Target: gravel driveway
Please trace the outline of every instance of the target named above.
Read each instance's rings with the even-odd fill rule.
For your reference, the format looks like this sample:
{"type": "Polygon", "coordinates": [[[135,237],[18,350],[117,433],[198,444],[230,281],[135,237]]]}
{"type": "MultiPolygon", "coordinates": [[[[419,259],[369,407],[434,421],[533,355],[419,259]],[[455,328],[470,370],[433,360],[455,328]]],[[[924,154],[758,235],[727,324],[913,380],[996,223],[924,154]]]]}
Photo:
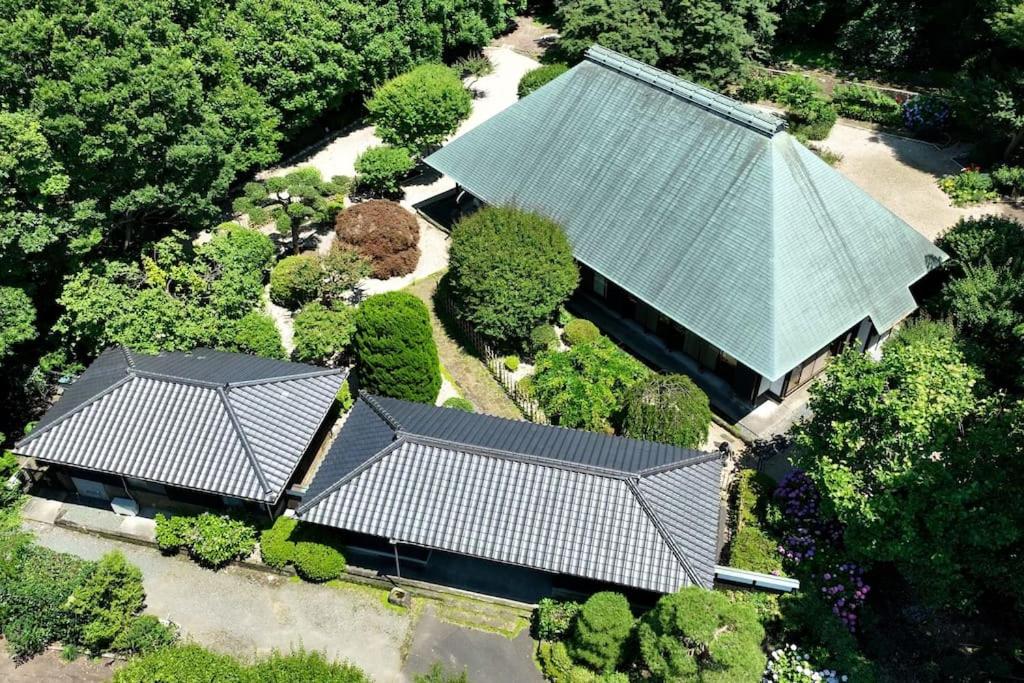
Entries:
{"type": "Polygon", "coordinates": [[[201,568],[185,558],[166,558],[149,548],[104,539],[44,524],[27,522],[41,546],[95,560],[112,549],[119,549],[143,571],[148,611],[181,625],[183,634],[212,649],[245,658],[300,646],[325,652],[330,659],[351,661],[380,682],[402,681],[402,645],[411,634],[412,618],[386,609],[372,593],[307,584],[276,575],[231,567],[216,572],[201,568]]]}

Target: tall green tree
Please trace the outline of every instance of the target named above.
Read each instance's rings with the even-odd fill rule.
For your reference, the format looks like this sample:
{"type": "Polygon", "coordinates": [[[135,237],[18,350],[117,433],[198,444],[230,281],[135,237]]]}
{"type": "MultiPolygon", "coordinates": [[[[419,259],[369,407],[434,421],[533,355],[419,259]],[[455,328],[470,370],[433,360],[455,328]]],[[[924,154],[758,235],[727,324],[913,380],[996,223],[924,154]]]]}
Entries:
{"type": "Polygon", "coordinates": [[[405,292],[391,292],[368,297],[360,306],[356,315],[353,345],[358,367],[360,385],[368,391],[390,397],[431,404],[436,400],[441,384],[440,367],[436,345],[433,339],[429,313],[424,303],[413,295],[405,292]]]}
{"type": "Polygon", "coordinates": [[[381,85],[366,102],[370,120],[375,124],[377,135],[387,143],[403,147],[419,155],[431,146],[438,145],[457,130],[459,124],[469,116],[471,109],[471,97],[455,70],[441,64],[424,64],[381,85]]]}
{"type": "Polygon", "coordinates": [[[37,336],[36,321],[36,310],[27,294],[19,288],[0,286],[0,360],[12,353],[17,345],[32,340],[37,336]]]}

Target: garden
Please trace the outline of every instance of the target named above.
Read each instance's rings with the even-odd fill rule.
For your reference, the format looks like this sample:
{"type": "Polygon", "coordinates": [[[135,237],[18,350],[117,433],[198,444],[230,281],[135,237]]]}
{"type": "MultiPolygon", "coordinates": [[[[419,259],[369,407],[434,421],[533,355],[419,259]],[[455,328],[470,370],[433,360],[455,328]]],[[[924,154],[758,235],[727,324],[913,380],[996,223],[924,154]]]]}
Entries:
{"type": "Polygon", "coordinates": [[[704,446],[712,418],[708,397],[685,375],[658,375],[600,333],[592,322],[571,316],[563,305],[579,284],[579,273],[562,226],[541,216],[511,207],[485,207],[458,222],[452,230],[449,270],[437,290],[444,310],[449,310],[489,348],[503,352],[500,372],[512,396],[538,407],[532,418],[564,426],[658,441],[688,448],[704,446]]]}

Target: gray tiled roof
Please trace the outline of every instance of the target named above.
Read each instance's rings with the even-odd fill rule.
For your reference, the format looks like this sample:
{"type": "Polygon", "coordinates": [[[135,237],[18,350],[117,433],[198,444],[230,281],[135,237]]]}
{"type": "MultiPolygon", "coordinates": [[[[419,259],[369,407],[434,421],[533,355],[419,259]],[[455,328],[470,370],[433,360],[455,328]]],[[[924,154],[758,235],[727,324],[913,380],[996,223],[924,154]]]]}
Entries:
{"type": "Polygon", "coordinates": [[[768,379],[778,379],[867,317],[883,332],[917,306],[908,288],[947,257],[943,252],[786,132],[778,119],[610,51],[595,47],[575,67],[433,153],[424,161],[490,205],[512,205],[548,216],[565,227],[576,259],[768,379]]]}
{"type": "Polygon", "coordinates": [[[721,460],[717,455],[624,439],[361,395],[305,496],[297,515],[306,521],[486,559],[667,593],[685,585],[711,585],[717,553],[721,460]],[[660,454],[655,463],[643,454],[646,447],[660,454]],[[635,450],[641,458],[630,461],[629,451],[635,450]]]}
{"type": "Polygon", "coordinates": [[[244,355],[198,349],[190,353],[167,353],[146,357],[117,347],[105,351],[62,396],[31,434],[16,445],[16,453],[49,461],[239,498],[276,502],[323,422],[345,377],[344,372],[244,355]]]}

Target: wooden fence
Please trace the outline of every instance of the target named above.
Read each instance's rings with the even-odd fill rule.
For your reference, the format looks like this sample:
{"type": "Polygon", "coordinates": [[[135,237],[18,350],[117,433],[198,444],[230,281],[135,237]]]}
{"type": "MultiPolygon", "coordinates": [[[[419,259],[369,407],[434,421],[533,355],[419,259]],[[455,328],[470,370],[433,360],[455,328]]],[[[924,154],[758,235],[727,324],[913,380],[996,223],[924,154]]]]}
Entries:
{"type": "Polygon", "coordinates": [[[533,399],[520,387],[517,378],[504,366],[504,357],[492,348],[480,334],[473,329],[471,325],[457,316],[455,306],[449,297],[438,296],[446,320],[457,327],[464,340],[481,359],[509,397],[530,421],[542,424],[551,424],[537,402],[533,399]]]}

